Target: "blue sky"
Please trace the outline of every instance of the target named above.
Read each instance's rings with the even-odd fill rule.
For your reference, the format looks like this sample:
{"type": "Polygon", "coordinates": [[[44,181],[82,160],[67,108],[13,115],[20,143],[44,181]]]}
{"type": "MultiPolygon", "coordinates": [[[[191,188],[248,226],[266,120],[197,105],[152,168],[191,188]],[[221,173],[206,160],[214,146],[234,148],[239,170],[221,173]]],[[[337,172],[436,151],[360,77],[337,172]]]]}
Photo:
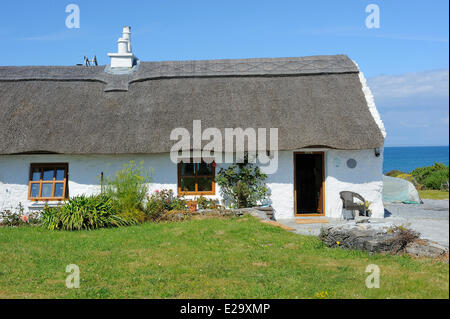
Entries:
{"type": "Polygon", "coordinates": [[[144,61],[167,60],[301,56],[323,54],[346,54],[357,62],[367,78],[388,133],[386,146],[413,145],[448,145],[449,114],[448,110],[449,46],[449,31],[448,1],[440,0],[431,1],[364,1],[360,0],[272,1],[169,1],[69,1],[53,0],[25,1],[2,1],[0,8],[0,34],[1,40],[0,57],[2,65],[72,65],[82,62],[82,57],[96,54],[101,65],[108,63],[107,52],[116,52],[116,41],[123,25],[131,25],[134,53],[144,61]],[[64,9],[72,2],[80,7],[80,29],[68,29],[65,25],[67,14],[64,9]],[[365,7],[372,3],[380,7],[380,29],[368,29],[365,24],[366,16],[365,7]]]}

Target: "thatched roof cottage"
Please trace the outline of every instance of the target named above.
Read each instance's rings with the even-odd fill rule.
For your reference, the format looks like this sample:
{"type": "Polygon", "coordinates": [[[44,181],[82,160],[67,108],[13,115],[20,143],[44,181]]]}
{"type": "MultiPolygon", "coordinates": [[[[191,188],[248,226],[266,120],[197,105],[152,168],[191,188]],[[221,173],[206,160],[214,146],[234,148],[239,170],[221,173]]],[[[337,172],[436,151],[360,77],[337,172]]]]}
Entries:
{"type": "Polygon", "coordinates": [[[170,188],[176,193],[188,196],[204,195],[220,198],[220,191],[214,182],[215,171],[228,163],[204,167],[205,177],[183,176],[182,164],[171,161],[170,154],[174,141],[169,138],[175,128],[192,129],[194,121],[200,120],[203,128],[216,128],[222,132],[227,128],[278,128],[277,152],[268,153],[277,156],[277,169],[269,175],[267,180],[271,193],[269,202],[278,218],[311,215],[342,216],[342,205],[339,192],[344,190],[355,191],[370,201],[373,216],[382,218],[384,211],[381,199],[383,148],[385,130],[364,77],[356,64],[345,55],[258,59],[156,62],[139,62],[123,40],[130,42],[129,35],[119,39],[119,52],[111,55],[111,66],[52,66],[0,67],[0,210],[16,206],[20,201],[28,209],[40,209],[45,201],[52,204],[74,195],[99,192],[99,174],[114,171],[130,160],[143,161],[155,170],[150,190],[170,188]]]}

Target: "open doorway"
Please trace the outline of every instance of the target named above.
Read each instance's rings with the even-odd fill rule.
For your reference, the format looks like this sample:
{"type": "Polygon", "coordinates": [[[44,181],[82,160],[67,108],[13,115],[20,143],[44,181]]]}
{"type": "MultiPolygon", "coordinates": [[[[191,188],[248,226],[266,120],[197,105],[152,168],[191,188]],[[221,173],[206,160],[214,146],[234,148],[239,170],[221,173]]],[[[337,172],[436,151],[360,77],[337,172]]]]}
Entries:
{"type": "Polygon", "coordinates": [[[294,189],[295,211],[295,216],[315,216],[324,215],[324,186],[325,182],[324,161],[324,152],[312,152],[308,153],[304,152],[294,152],[294,189]]]}

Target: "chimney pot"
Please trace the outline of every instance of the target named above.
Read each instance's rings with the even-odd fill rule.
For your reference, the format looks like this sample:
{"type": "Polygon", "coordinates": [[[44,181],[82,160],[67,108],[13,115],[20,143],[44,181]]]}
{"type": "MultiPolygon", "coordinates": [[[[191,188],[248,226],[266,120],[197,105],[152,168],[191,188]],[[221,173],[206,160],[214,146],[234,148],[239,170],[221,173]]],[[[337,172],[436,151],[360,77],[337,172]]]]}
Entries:
{"type": "Polygon", "coordinates": [[[137,59],[132,52],[131,43],[131,38],[130,34],[131,26],[123,26],[122,37],[118,39],[118,53],[107,53],[111,60],[110,68],[129,68],[133,67],[136,63],[137,59]]]}

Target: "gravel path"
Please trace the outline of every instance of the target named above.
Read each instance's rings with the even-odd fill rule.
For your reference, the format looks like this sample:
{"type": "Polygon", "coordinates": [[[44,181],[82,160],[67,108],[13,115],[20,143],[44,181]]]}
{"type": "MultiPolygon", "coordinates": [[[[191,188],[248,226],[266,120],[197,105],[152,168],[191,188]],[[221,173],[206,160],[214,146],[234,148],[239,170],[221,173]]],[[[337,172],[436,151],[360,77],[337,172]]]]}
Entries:
{"type": "MultiPolygon", "coordinates": [[[[434,241],[446,247],[449,247],[449,200],[424,200],[422,204],[385,204],[385,219],[373,219],[372,223],[380,223],[393,224],[398,226],[402,225],[415,230],[420,233],[420,237],[434,241]]],[[[282,224],[294,228],[296,233],[308,235],[319,235],[321,227],[325,225],[328,226],[349,223],[342,220],[325,218],[330,222],[326,224],[297,224],[294,219],[276,220],[282,224]]]]}

